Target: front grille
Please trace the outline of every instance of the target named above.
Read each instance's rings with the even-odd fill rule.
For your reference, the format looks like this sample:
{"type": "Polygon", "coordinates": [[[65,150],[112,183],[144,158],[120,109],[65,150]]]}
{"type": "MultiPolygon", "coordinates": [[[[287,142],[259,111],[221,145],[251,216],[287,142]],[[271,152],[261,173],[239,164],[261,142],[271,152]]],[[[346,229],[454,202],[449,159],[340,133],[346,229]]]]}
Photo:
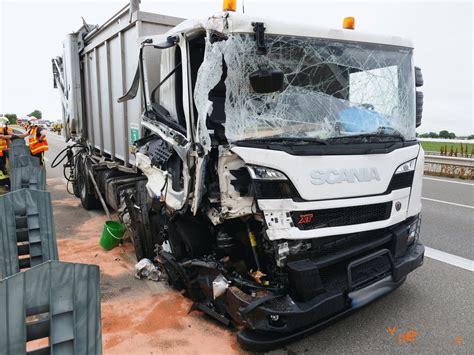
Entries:
{"type": "Polygon", "coordinates": [[[392,207],[392,202],[390,202],[368,205],[367,205],[317,210],[303,211],[295,211],[291,213],[294,224],[301,230],[309,230],[321,228],[333,227],[350,225],[366,223],[380,221],[389,219],[392,207]]]}
{"type": "Polygon", "coordinates": [[[413,183],[414,174],[413,170],[409,172],[401,173],[393,175],[391,181],[387,190],[387,193],[389,193],[393,190],[401,189],[404,188],[411,187],[413,183]]]}

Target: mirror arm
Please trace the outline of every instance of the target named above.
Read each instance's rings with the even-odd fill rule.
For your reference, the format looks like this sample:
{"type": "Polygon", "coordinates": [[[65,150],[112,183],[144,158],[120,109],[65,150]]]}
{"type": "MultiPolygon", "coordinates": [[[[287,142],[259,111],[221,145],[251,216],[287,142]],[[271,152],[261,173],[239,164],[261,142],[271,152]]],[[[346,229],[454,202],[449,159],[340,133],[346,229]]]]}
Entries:
{"type": "Polygon", "coordinates": [[[138,92],[140,74],[139,65],[138,63],[137,68],[131,86],[127,92],[124,95],[117,99],[117,102],[121,103],[132,99],[135,98],[138,92]]]}
{"type": "Polygon", "coordinates": [[[146,93],[144,77],[143,62],[143,51],[144,45],[142,45],[140,49],[139,56],[139,68],[142,85],[142,93],[144,102],[145,112],[148,112],[147,102],[146,97],[146,93]]]}
{"type": "Polygon", "coordinates": [[[182,63],[181,62],[177,64],[174,69],[169,72],[163,79],[153,90],[150,96],[151,96],[150,99],[152,103],[156,103],[155,102],[154,96],[156,92],[162,85],[165,82],[181,67],[182,63]]]}

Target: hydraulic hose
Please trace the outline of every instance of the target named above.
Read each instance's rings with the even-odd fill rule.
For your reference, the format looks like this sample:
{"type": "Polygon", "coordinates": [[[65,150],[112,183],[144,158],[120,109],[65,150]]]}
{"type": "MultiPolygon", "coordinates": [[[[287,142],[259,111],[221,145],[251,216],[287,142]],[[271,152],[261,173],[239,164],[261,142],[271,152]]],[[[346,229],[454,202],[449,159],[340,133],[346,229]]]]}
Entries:
{"type": "Polygon", "coordinates": [[[81,154],[85,152],[89,152],[89,148],[85,144],[79,143],[75,143],[75,144],[68,146],[59,152],[52,162],[51,164],[51,168],[55,168],[66,160],[66,161],[63,165],[63,175],[67,182],[67,190],[69,193],[75,195],[69,191],[69,183],[76,183],[77,178],[77,174],[76,157],[81,154]],[[78,148],[76,152],[74,152],[74,148],[78,148]],[[69,173],[66,172],[69,167],[69,173]]]}

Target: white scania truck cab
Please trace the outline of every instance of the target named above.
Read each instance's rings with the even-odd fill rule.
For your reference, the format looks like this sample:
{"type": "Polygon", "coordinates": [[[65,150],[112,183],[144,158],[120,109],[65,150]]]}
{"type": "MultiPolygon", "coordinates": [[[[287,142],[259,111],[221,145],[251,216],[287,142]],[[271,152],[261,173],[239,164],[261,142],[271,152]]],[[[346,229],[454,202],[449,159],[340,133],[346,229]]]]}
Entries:
{"type": "Polygon", "coordinates": [[[362,33],[349,29],[329,29],[256,18],[228,12],[201,20],[185,20],[124,10],[105,27],[85,26],[66,40],[65,47],[75,49],[53,60],[55,80],[62,93],[67,138],[73,140],[65,170],[70,169],[70,180],[85,209],[98,207],[98,200],[117,211],[130,231],[138,259],[149,257],[167,273],[169,283],[195,301],[193,306],[226,325],[238,325],[238,342],[246,349],[262,351],[274,348],[316,330],[394,290],[404,282],[408,274],[423,263],[424,248],[419,239],[423,166],[423,150],[416,139],[415,130],[421,121],[423,95],[415,89],[422,85],[421,71],[413,63],[413,43],[403,38],[362,33]],[[132,28],[136,31],[134,51],[124,53],[124,41],[132,28]],[[139,61],[136,72],[125,68],[129,57],[139,61]],[[116,18],[123,18],[126,23],[116,29],[116,18]],[[115,40],[122,50],[114,50],[115,40]]]}

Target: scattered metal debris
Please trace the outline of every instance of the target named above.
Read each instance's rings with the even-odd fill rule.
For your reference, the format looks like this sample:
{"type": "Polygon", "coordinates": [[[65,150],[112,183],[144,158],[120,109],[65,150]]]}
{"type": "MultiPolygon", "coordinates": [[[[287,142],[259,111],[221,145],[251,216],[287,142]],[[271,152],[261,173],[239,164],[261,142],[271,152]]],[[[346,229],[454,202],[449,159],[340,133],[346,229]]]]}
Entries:
{"type": "Polygon", "coordinates": [[[147,278],[148,280],[157,281],[161,281],[165,279],[165,275],[160,268],[156,266],[148,259],[144,258],[139,261],[135,266],[136,271],[135,276],[138,279],[147,278]]]}

